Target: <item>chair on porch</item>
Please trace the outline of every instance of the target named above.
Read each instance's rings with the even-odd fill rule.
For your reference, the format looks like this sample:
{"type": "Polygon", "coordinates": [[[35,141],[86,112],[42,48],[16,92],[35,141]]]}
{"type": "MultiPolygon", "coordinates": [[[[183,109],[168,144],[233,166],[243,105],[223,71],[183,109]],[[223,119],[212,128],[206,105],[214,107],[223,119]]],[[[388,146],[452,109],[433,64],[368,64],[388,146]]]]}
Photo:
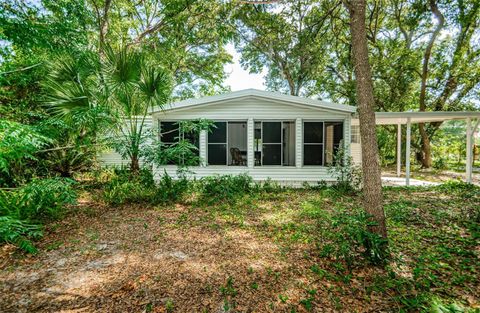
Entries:
{"type": "Polygon", "coordinates": [[[230,148],[231,160],[232,158],[230,166],[231,165],[246,165],[246,160],[242,155],[240,149],[235,147],[231,147],[233,148],[230,148]]]}

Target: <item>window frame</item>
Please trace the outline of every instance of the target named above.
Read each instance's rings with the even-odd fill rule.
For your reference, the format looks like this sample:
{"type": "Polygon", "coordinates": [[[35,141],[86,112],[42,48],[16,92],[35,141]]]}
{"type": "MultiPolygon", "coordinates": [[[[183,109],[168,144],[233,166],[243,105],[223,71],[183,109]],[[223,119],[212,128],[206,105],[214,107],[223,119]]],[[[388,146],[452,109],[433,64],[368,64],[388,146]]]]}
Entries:
{"type": "MultiPolygon", "coordinates": [[[[181,140],[185,139],[184,133],[185,133],[180,127],[179,123],[183,121],[190,121],[193,119],[168,119],[164,120],[158,119],[157,121],[158,125],[157,130],[158,128],[158,138],[160,142],[162,144],[170,146],[177,143],[181,140]],[[166,142],[162,141],[162,128],[161,124],[164,123],[173,123],[178,125],[178,141],[174,142],[166,142]]],[[[197,150],[198,156],[199,158],[201,154],[200,151],[201,148],[200,143],[200,133],[198,133],[197,136],[197,144],[198,142],[197,150]]],[[[172,163],[174,164],[165,164],[162,166],[179,166],[179,164],[178,164],[172,163]]],[[[198,165],[200,165],[201,161],[201,159],[199,163],[198,165]]]]}
{"type": "Polygon", "coordinates": [[[256,120],[254,119],[253,123],[254,127],[253,136],[254,136],[253,141],[255,145],[255,123],[260,123],[261,127],[260,131],[261,137],[261,144],[262,148],[260,152],[261,152],[260,165],[255,165],[255,146],[253,148],[253,159],[254,167],[295,167],[296,159],[296,140],[294,143],[294,154],[295,160],[294,165],[284,165],[284,154],[283,156],[284,149],[283,147],[284,143],[283,130],[283,126],[284,122],[293,124],[294,129],[296,134],[296,119],[260,119],[256,120]],[[264,143],[264,130],[263,123],[266,122],[280,122],[280,143],[264,143]],[[280,145],[280,164],[274,165],[263,165],[264,154],[263,147],[265,145],[280,145]]]}
{"type": "Polygon", "coordinates": [[[205,152],[206,158],[205,162],[206,166],[222,167],[225,166],[248,167],[248,120],[244,119],[229,119],[227,120],[223,119],[221,120],[212,120],[213,123],[226,123],[226,138],[225,136],[226,142],[224,143],[210,143],[208,138],[209,134],[207,131],[206,138],[206,150],[205,152]],[[247,160],[246,165],[230,165],[228,164],[229,150],[229,141],[228,143],[229,128],[228,126],[229,122],[236,123],[245,123],[245,127],[247,142],[247,160]],[[209,164],[209,158],[208,154],[209,149],[209,145],[216,145],[214,144],[222,145],[226,145],[226,156],[225,154],[226,159],[226,163],[224,164],[209,164]]]}
{"type": "Polygon", "coordinates": [[[302,152],[302,167],[312,167],[316,168],[321,167],[326,167],[325,162],[325,123],[333,123],[337,122],[343,124],[343,128],[342,137],[343,144],[345,144],[345,136],[346,124],[345,119],[303,119],[302,122],[302,148],[301,146],[302,152]],[[305,143],[305,123],[322,123],[322,143],[305,143]],[[322,145],[322,165],[311,165],[305,164],[305,145],[322,145]]]}

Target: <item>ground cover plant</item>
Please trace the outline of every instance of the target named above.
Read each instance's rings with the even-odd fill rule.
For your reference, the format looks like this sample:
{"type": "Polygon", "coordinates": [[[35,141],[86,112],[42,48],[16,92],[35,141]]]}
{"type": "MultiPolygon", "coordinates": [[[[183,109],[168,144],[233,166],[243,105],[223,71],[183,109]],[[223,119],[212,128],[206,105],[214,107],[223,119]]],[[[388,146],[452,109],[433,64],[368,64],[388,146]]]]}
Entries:
{"type": "MultiPolygon", "coordinates": [[[[79,186],[81,196],[79,202],[64,219],[46,224],[43,238],[36,242],[40,252],[32,259],[9,245],[3,246],[1,255],[0,300],[2,312],[72,310],[125,312],[324,312],[477,312],[479,303],[479,217],[480,187],[452,182],[438,186],[417,188],[390,187],[384,189],[390,242],[388,260],[379,265],[373,248],[364,245],[368,220],[360,207],[360,194],[322,185],[299,189],[281,188],[270,183],[254,184],[248,176],[212,177],[197,181],[175,181],[166,175],[154,185],[147,171],[137,183],[145,190],[150,186],[151,194],[134,201],[106,201],[103,195],[110,182],[120,179],[121,172],[95,175],[104,180],[102,184],[92,182],[88,188],[79,186]],[[161,190],[189,190],[179,196],[160,196],[161,201],[154,200],[161,190]],[[229,188],[238,188],[233,197],[229,197],[229,188]]],[[[138,195],[139,189],[133,189],[131,197],[138,195]]]]}

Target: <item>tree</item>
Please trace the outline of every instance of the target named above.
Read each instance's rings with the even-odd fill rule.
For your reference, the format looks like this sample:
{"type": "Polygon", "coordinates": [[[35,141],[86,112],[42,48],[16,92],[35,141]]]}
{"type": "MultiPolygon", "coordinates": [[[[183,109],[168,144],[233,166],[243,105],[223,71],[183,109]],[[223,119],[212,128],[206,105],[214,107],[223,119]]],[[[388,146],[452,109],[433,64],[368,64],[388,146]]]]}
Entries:
{"type": "Polygon", "coordinates": [[[231,61],[231,57],[223,47],[232,35],[231,29],[224,27],[223,22],[226,18],[227,12],[224,4],[216,0],[169,0],[121,1],[99,0],[89,0],[93,13],[96,27],[95,34],[95,45],[99,47],[99,53],[103,55],[103,46],[108,45],[118,47],[124,45],[134,48],[155,63],[161,66],[172,75],[174,88],[174,96],[182,98],[211,94],[225,89],[222,85],[225,78],[224,65],[231,61]]]}
{"type": "Polygon", "coordinates": [[[270,6],[263,6],[243,5],[236,9],[234,16],[235,27],[237,31],[237,46],[242,54],[241,63],[253,72],[258,73],[262,72],[263,68],[267,68],[268,74],[266,81],[269,89],[277,90],[294,95],[308,95],[308,90],[317,77],[324,71],[329,57],[325,52],[331,38],[329,31],[329,22],[332,15],[338,14],[341,9],[341,1],[335,1],[296,0],[282,3],[281,9],[270,6]]]}
{"type": "Polygon", "coordinates": [[[379,161],[377,138],[375,128],[375,101],[374,97],[372,76],[368,56],[368,49],[367,36],[365,24],[365,9],[366,5],[365,0],[353,0],[344,2],[350,14],[350,25],[353,62],[355,71],[356,91],[358,103],[358,112],[360,124],[360,128],[362,156],[363,188],[363,194],[366,212],[370,214],[375,222],[375,225],[370,226],[370,230],[386,239],[387,235],[381,183],[381,171],[379,161]]]}
{"type": "MultiPolygon", "coordinates": [[[[480,44],[475,33],[479,26],[480,20],[480,3],[476,1],[467,1],[461,0],[443,3],[445,2],[435,0],[431,0],[421,4],[408,2],[404,4],[396,2],[395,11],[397,16],[396,20],[406,45],[409,49],[422,51],[418,103],[418,110],[423,111],[463,110],[472,108],[472,100],[479,91],[480,75],[480,44]],[[436,22],[425,22],[433,19],[436,22]]],[[[419,129],[421,140],[421,153],[417,155],[423,167],[428,168],[432,165],[431,147],[430,141],[442,123],[432,123],[428,126],[420,122],[419,129]]]]}
{"type": "MultiPolygon", "coordinates": [[[[339,1],[298,1],[282,3],[282,8],[247,6],[242,6],[235,16],[239,25],[240,48],[244,62],[253,72],[260,72],[265,63],[269,68],[267,83],[270,89],[285,91],[295,96],[301,93],[305,95],[341,95],[346,102],[358,105],[363,158],[362,165],[364,179],[363,183],[365,209],[373,218],[377,225],[371,227],[371,231],[385,238],[387,237],[381,185],[381,175],[377,139],[375,128],[375,98],[369,56],[365,17],[366,11],[366,1],[344,1],[346,12],[339,1]],[[338,89],[329,82],[338,78],[342,79],[342,92],[337,93],[338,89]],[[328,79],[323,78],[330,72],[335,74],[328,79]],[[343,68],[350,72],[344,74],[340,73],[343,68]],[[324,90],[314,89],[319,86],[326,87],[324,90]],[[341,44],[347,46],[338,49],[341,44]]],[[[370,38],[376,38],[376,31],[370,31],[370,38]]]]}
{"type": "Polygon", "coordinates": [[[81,137],[89,131],[96,130],[96,132],[87,137],[106,136],[99,132],[98,124],[105,120],[105,115],[115,117],[111,122],[109,131],[114,135],[109,139],[115,148],[122,156],[130,160],[130,169],[133,174],[137,174],[140,168],[139,162],[142,155],[142,147],[149,138],[145,121],[150,109],[154,106],[162,107],[167,101],[171,94],[171,80],[167,72],[157,65],[148,62],[146,58],[132,48],[124,47],[116,50],[107,46],[104,51],[104,59],[99,61],[99,66],[91,63],[96,59],[86,59],[80,62],[72,58],[63,58],[56,61],[53,66],[57,69],[52,71],[45,85],[50,94],[47,103],[55,114],[72,123],[76,123],[77,120],[86,121],[85,128],[79,128],[81,137]]]}

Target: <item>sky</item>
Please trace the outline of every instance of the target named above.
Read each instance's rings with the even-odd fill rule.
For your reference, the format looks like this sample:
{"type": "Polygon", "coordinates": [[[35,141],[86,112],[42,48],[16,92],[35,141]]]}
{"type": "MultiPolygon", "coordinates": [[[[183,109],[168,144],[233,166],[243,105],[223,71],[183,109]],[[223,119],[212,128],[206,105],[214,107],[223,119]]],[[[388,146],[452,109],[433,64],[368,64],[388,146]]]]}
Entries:
{"type": "Polygon", "coordinates": [[[250,74],[248,70],[244,70],[240,64],[240,55],[234,48],[233,44],[228,44],[226,48],[229,53],[233,56],[233,63],[225,65],[224,70],[230,76],[226,79],[225,84],[226,86],[230,86],[232,91],[236,91],[251,88],[265,90],[266,88],[264,84],[264,78],[266,71],[261,74],[250,74]]]}

